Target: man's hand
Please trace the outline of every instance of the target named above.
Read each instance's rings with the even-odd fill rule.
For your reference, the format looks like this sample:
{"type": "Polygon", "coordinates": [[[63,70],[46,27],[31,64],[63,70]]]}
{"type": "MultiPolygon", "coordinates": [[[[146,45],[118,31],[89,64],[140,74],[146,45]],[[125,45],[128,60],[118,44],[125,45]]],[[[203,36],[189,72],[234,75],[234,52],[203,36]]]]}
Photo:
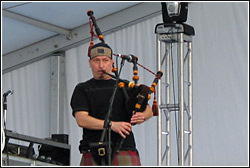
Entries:
{"type": "Polygon", "coordinates": [[[140,124],[144,122],[145,120],[145,118],[144,113],[140,112],[136,112],[136,114],[135,112],[131,118],[131,124],[140,124]]]}
{"type": "Polygon", "coordinates": [[[132,125],[130,123],[126,122],[118,122],[112,121],[111,130],[112,130],[117,133],[119,134],[124,138],[126,138],[126,135],[129,135],[132,129],[132,125]]]}

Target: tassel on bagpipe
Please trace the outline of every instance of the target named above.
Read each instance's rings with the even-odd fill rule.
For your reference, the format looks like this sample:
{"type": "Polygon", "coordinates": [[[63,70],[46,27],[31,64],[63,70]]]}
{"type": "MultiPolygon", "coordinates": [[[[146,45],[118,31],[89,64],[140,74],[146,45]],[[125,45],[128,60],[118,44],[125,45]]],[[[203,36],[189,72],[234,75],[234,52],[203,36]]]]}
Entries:
{"type": "Polygon", "coordinates": [[[153,115],[154,116],[158,116],[158,108],[157,101],[155,95],[155,88],[158,83],[158,80],[161,79],[161,78],[163,74],[163,73],[162,71],[158,71],[156,75],[156,77],[153,82],[150,88],[150,93],[154,93],[154,98],[152,107],[153,115]]]}

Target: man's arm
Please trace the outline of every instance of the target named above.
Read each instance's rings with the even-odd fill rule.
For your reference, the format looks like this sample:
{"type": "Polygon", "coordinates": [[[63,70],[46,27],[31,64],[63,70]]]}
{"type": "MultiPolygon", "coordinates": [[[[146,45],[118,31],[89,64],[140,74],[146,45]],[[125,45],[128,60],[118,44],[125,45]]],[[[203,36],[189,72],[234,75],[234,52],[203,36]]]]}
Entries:
{"type": "Polygon", "coordinates": [[[75,113],[75,118],[79,127],[81,127],[89,129],[98,130],[102,130],[104,125],[104,120],[102,120],[95,118],[91,116],[90,117],[87,111],[79,111],[75,113]]]}
{"type": "MultiPolygon", "coordinates": [[[[87,111],[79,111],[75,113],[75,118],[79,127],[81,127],[94,130],[103,130],[104,124],[104,120],[101,120],[91,116],[90,117],[87,111]]],[[[117,133],[118,133],[124,138],[131,133],[132,126],[130,123],[126,122],[117,122],[111,121],[111,130],[117,133]]]]}

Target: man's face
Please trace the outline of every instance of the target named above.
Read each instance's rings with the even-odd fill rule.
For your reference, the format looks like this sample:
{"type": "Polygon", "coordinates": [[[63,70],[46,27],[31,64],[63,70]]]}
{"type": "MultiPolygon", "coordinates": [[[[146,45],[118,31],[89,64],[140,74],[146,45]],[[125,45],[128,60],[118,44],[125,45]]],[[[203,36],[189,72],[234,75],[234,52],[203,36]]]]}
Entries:
{"type": "Polygon", "coordinates": [[[109,73],[112,73],[112,66],[114,62],[110,57],[106,56],[98,56],[96,57],[95,57],[89,60],[89,63],[90,67],[92,70],[93,75],[95,79],[109,79],[112,78],[108,75],[103,73],[103,70],[109,73]]]}

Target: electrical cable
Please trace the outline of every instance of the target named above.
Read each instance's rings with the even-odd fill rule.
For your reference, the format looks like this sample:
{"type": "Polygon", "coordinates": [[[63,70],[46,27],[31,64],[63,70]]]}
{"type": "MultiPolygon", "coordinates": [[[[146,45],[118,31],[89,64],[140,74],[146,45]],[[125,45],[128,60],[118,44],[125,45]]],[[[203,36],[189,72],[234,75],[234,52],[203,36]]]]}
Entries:
{"type": "MultiPolygon", "coordinates": [[[[170,47],[171,57],[171,61],[172,67],[171,65],[172,71],[172,77],[173,89],[173,93],[174,105],[176,105],[175,90],[175,83],[174,74],[174,70],[173,55],[172,49],[173,47],[171,42],[171,49],[170,47]]],[[[177,152],[177,159],[179,163],[179,159],[178,150],[179,152],[178,139],[179,135],[178,134],[178,123],[176,111],[175,112],[175,122],[176,132],[176,136],[177,152]]]]}

